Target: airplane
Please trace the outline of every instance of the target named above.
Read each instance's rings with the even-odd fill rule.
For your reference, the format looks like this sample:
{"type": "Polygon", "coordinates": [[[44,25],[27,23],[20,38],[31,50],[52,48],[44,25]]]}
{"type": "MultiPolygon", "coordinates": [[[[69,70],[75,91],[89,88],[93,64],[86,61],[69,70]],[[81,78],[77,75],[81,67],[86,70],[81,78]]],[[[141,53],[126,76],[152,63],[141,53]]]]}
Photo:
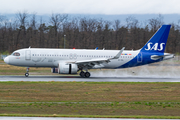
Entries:
{"type": "Polygon", "coordinates": [[[4,62],[10,65],[18,66],[27,67],[27,71],[24,76],[28,77],[29,75],[29,67],[50,67],[52,73],[67,74],[77,74],[78,71],[80,71],[80,76],[82,77],[89,78],[91,74],[87,71],[90,69],[119,69],[123,68],[134,67],[144,65],[169,59],[174,58],[174,54],[166,53],[164,53],[171,26],[172,25],[162,25],[159,29],[141,49],[137,50],[123,50],[126,48],[124,47],[120,50],[111,50],[83,49],[57,49],[35,48],[30,48],[20,49],[15,51],[4,59],[4,62]]]}

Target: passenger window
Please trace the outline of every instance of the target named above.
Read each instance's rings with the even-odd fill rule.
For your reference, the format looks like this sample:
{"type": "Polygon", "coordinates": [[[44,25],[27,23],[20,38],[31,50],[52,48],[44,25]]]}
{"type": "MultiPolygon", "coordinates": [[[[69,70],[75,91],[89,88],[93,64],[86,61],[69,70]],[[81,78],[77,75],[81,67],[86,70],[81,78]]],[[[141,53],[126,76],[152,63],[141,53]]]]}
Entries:
{"type": "Polygon", "coordinates": [[[20,56],[20,53],[16,52],[12,55],[15,56],[20,56]]]}

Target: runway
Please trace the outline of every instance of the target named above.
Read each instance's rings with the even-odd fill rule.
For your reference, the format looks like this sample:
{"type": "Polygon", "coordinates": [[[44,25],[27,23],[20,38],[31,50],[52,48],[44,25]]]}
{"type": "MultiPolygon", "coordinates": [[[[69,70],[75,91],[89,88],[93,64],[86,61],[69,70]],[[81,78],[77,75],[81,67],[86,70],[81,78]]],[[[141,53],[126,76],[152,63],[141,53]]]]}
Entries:
{"type": "Polygon", "coordinates": [[[0,81],[55,81],[68,82],[72,81],[81,82],[180,82],[180,77],[164,77],[160,76],[152,77],[142,77],[138,76],[132,77],[94,77],[86,78],[82,78],[78,76],[31,76],[27,77],[23,76],[0,76],[0,81]]]}

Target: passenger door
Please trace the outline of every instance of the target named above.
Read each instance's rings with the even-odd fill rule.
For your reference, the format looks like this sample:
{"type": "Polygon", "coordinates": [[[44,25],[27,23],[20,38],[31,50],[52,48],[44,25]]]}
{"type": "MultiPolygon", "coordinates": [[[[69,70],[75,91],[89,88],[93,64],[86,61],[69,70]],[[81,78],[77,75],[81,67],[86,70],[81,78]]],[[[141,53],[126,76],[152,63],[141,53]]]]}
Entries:
{"type": "Polygon", "coordinates": [[[31,51],[30,50],[26,50],[25,53],[25,60],[31,60],[31,51]]]}

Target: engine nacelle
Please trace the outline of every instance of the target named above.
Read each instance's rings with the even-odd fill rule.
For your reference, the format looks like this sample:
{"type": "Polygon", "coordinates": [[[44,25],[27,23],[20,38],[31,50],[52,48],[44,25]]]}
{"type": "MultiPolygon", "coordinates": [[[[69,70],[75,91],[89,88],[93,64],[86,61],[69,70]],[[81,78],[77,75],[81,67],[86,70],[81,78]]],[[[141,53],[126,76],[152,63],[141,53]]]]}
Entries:
{"type": "Polygon", "coordinates": [[[58,68],[51,68],[51,72],[54,73],[58,73],[58,68]]]}
{"type": "Polygon", "coordinates": [[[59,63],[58,72],[60,74],[77,74],[78,68],[77,64],[69,64],[63,63],[59,63]]]}

